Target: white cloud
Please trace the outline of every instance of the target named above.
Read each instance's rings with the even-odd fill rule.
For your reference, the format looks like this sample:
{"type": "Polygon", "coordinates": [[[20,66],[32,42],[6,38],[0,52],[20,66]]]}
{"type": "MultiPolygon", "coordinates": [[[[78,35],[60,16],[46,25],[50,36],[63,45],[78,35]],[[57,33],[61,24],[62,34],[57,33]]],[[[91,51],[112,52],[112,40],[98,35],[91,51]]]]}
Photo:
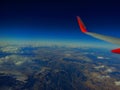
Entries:
{"type": "Polygon", "coordinates": [[[115,85],[117,86],[120,86],[120,81],[115,81],[115,85]]]}
{"type": "Polygon", "coordinates": [[[111,58],[101,56],[97,56],[97,59],[102,59],[100,60],[105,59],[109,59],[111,58]]]}
{"type": "Polygon", "coordinates": [[[2,52],[11,53],[18,53],[20,51],[20,47],[14,46],[5,46],[7,47],[2,47],[1,50],[2,52]]]}
{"type": "Polygon", "coordinates": [[[20,65],[27,61],[30,61],[31,59],[31,58],[23,56],[17,55],[10,55],[0,58],[0,64],[4,63],[4,62],[8,63],[6,62],[12,62],[16,65],[20,65]]]}
{"type": "Polygon", "coordinates": [[[100,75],[96,77],[100,79],[110,78],[110,76],[108,75],[100,75]]]}
{"type": "Polygon", "coordinates": [[[106,66],[102,65],[100,66],[93,67],[96,69],[104,68],[106,66]]]}
{"type": "Polygon", "coordinates": [[[105,71],[109,73],[112,72],[114,71],[111,69],[108,69],[105,71]]]}
{"type": "Polygon", "coordinates": [[[100,56],[98,56],[97,59],[104,59],[104,57],[100,56]]]}

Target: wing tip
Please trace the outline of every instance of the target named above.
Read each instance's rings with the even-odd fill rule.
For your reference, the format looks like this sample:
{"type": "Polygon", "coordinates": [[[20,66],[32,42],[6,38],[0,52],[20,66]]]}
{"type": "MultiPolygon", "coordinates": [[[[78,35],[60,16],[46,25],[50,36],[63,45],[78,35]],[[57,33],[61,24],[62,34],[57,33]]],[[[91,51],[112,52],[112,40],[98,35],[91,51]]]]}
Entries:
{"type": "Polygon", "coordinates": [[[84,33],[88,32],[87,31],[85,26],[83,22],[79,16],[76,16],[80,30],[84,33]]]}

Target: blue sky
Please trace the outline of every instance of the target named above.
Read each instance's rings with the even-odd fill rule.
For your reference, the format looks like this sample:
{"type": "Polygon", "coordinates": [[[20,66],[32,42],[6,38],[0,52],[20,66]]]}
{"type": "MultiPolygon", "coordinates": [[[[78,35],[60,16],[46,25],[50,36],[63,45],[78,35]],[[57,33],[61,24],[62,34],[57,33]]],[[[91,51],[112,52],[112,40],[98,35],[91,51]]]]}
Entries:
{"type": "Polygon", "coordinates": [[[0,7],[0,34],[1,38],[10,38],[15,40],[16,39],[30,40],[34,39],[39,40],[48,40],[63,41],[63,42],[67,41],[76,42],[80,41],[82,43],[86,42],[87,43],[91,42],[94,43],[96,42],[103,43],[98,40],[94,39],[91,37],[87,36],[80,32],[79,28],[77,24],[76,17],[77,15],[81,17],[85,24],[87,28],[90,32],[94,32],[112,36],[119,37],[120,29],[119,24],[120,26],[120,8],[119,3],[115,2],[107,1],[106,2],[101,0],[102,1],[85,1],[81,0],[76,2],[75,0],[73,1],[67,2],[63,1],[59,2],[54,2],[47,1],[49,2],[32,1],[28,0],[30,1],[24,0],[26,1],[20,1],[2,2],[1,0],[0,7]]]}

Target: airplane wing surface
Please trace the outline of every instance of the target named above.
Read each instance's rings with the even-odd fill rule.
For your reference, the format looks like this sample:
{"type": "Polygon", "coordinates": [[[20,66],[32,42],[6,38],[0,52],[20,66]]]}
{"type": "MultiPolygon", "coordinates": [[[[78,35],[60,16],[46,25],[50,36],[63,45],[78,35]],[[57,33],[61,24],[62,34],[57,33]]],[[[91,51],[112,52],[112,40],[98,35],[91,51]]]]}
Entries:
{"type": "MultiPolygon", "coordinates": [[[[99,34],[91,32],[88,32],[83,22],[79,16],[77,16],[77,20],[81,31],[86,34],[98,39],[100,39],[114,44],[120,45],[120,38],[117,38],[109,36],[99,34]]],[[[113,54],[114,53],[120,54],[120,48],[112,50],[113,54]]]]}

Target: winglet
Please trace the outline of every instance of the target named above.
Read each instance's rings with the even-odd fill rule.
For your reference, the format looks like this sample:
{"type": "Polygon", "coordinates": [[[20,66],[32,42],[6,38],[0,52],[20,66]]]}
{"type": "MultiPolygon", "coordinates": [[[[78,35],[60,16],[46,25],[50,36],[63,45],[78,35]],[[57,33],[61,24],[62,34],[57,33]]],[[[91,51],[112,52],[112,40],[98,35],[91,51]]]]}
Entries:
{"type": "Polygon", "coordinates": [[[87,31],[85,26],[83,22],[79,16],[77,16],[77,20],[81,31],[84,33],[88,32],[87,31]]]}

